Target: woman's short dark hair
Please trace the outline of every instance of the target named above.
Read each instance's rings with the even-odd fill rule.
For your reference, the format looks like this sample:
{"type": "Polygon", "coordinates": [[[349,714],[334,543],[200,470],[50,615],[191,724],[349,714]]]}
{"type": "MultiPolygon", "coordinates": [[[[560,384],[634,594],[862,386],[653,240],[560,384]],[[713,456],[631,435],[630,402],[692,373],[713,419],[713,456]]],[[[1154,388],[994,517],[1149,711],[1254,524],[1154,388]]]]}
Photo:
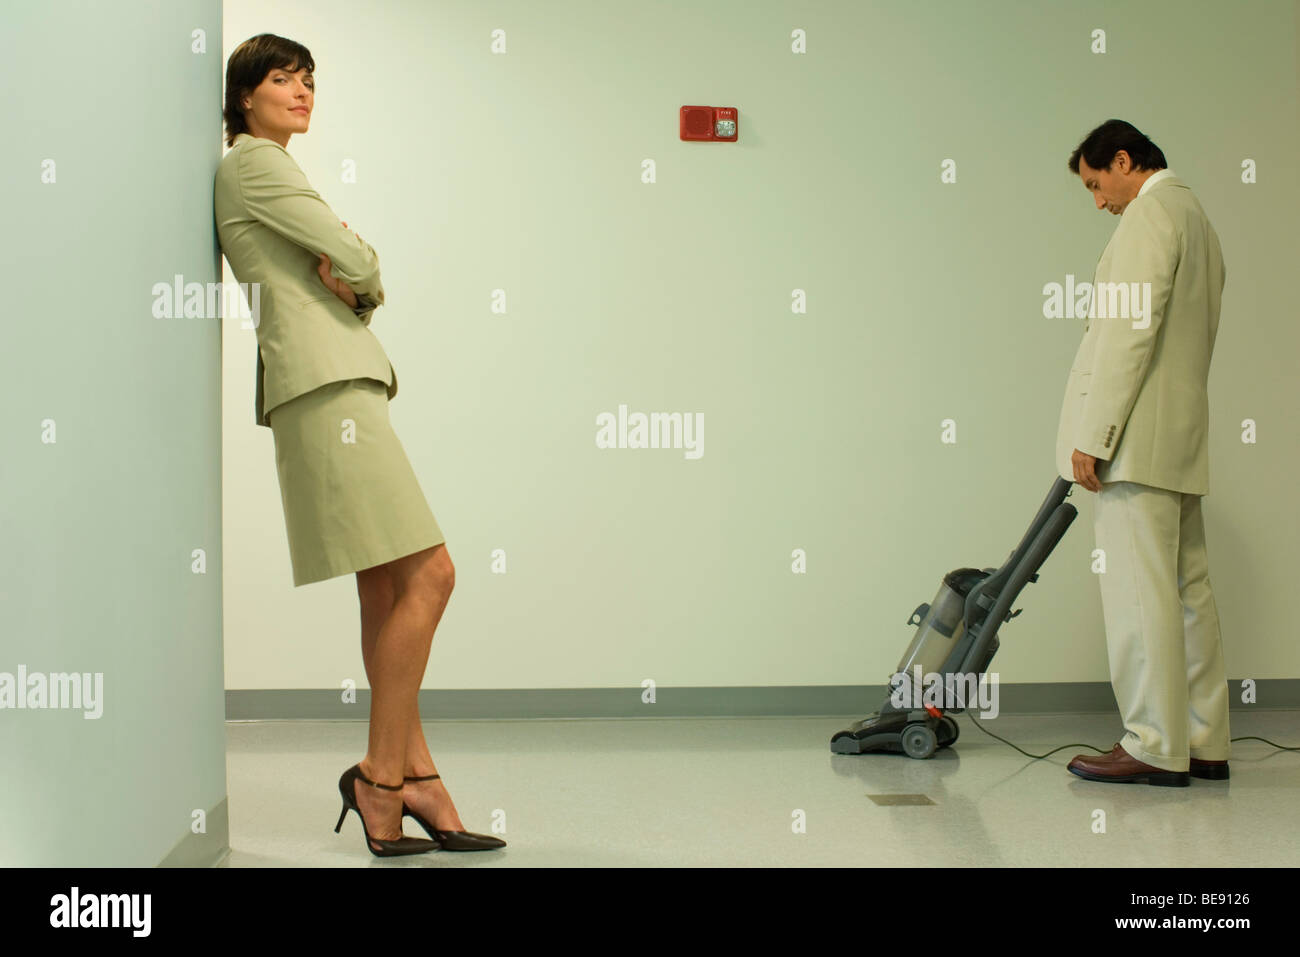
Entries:
{"type": "Polygon", "coordinates": [[[1129,123],[1118,119],[1110,119],[1091,131],[1071,155],[1068,162],[1069,169],[1075,174],[1079,174],[1079,159],[1081,154],[1090,168],[1098,170],[1108,170],[1117,152],[1122,149],[1127,152],[1136,170],[1159,170],[1167,168],[1165,155],[1150,139],[1129,123]]]}
{"type": "Polygon", "coordinates": [[[308,49],[297,42],[272,34],[262,34],[247,39],[232,52],[227,65],[224,113],[226,129],[226,145],[231,146],[236,135],[249,131],[241,105],[242,99],[258,87],[273,69],[285,69],[293,73],[303,68],[314,73],[314,61],[308,49]]]}

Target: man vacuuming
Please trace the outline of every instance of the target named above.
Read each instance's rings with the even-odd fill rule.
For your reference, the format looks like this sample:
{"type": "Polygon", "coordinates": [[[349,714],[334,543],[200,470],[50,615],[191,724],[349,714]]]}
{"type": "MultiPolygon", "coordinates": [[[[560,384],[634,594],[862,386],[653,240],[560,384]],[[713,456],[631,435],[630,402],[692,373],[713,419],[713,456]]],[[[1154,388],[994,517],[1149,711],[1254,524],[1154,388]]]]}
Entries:
{"type": "Polygon", "coordinates": [[[1097,207],[1121,218],[1098,263],[1084,333],[1068,377],[1057,438],[1056,457],[1059,474],[1096,494],[1095,538],[1104,555],[1099,571],[1111,679],[1126,733],[1108,755],[1073,757],[1067,769],[1087,780],[1187,787],[1190,777],[1228,778],[1229,738],[1228,692],[1217,612],[1209,578],[1201,499],[1208,491],[1208,373],[1218,325],[1225,270],[1218,237],[1191,189],[1168,169],[1163,152],[1132,125],[1113,118],[1091,132],[1069,158],[1069,167],[1094,196],[1097,207]]]}

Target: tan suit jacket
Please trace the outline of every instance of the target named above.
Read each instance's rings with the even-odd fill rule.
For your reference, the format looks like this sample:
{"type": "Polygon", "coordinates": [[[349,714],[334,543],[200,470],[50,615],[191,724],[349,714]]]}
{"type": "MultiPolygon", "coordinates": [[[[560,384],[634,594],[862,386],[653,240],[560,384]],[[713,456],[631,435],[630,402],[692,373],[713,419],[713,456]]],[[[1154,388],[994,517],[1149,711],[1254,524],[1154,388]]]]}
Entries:
{"type": "Polygon", "coordinates": [[[1219,319],[1225,268],[1217,235],[1192,191],[1176,176],[1168,175],[1134,198],[1126,207],[1096,269],[1090,313],[1068,380],[1058,427],[1056,458],[1059,474],[1073,482],[1072,452],[1076,449],[1097,457],[1096,473],[1100,482],[1128,481],[1201,496],[1208,492],[1208,375],[1219,319]],[[1126,284],[1129,293],[1150,282],[1150,316],[1139,317],[1137,308],[1124,313],[1119,287],[1103,288],[1106,283],[1126,284]]]}
{"type": "Polygon", "coordinates": [[[275,141],[240,133],[218,167],[214,187],[214,209],[220,245],[239,283],[259,284],[258,313],[254,317],[258,345],[255,423],[269,427],[267,414],[278,405],[327,383],[352,378],[375,378],[388,386],[389,400],[398,392],[395,370],[369,326],[373,311],[385,301],[376,251],[345,226],[313,188],[289,153],[275,141]],[[320,252],[329,255],[332,275],[349,284],[358,295],[358,308],[351,309],[323,284],[317,271],[320,252]]]}

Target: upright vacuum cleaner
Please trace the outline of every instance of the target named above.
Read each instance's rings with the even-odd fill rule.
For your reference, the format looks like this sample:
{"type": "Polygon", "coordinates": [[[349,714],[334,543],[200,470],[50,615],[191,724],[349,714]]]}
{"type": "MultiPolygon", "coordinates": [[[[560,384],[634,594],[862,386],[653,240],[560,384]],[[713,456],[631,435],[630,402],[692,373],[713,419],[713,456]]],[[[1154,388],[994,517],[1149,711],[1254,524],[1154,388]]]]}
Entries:
{"type": "Polygon", "coordinates": [[[830,741],[832,753],[902,752],[915,759],[925,759],[956,741],[960,730],[951,713],[961,713],[965,707],[941,707],[928,703],[917,676],[941,675],[945,688],[959,684],[974,689],[964,676],[973,675],[980,681],[999,646],[997,631],[1001,624],[1021,613],[1008,611],[1025,584],[1038,581],[1037,572],[1077,515],[1075,507],[1064,502],[1073,483],[1058,476],[1021,542],[1000,568],[958,568],[946,574],[932,603],[918,605],[906,623],[918,627],[891,682],[891,690],[879,711],[835,734],[830,741]],[[911,691],[897,696],[907,707],[894,706],[895,692],[911,691]],[[911,683],[905,690],[899,681],[911,683]]]}

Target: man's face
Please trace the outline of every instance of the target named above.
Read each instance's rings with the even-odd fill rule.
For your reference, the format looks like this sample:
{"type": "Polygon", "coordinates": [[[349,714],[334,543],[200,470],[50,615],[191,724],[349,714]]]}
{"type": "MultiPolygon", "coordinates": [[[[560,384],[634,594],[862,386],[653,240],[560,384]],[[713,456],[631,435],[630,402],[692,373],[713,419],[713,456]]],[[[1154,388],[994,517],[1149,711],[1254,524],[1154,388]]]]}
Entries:
{"type": "Polygon", "coordinates": [[[1079,174],[1086,188],[1093,193],[1097,208],[1118,215],[1122,214],[1128,203],[1136,196],[1141,184],[1136,182],[1128,155],[1125,151],[1120,151],[1112,161],[1109,170],[1096,170],[1089,166],[1083,157],[1079,156],[1079,174]]]}

